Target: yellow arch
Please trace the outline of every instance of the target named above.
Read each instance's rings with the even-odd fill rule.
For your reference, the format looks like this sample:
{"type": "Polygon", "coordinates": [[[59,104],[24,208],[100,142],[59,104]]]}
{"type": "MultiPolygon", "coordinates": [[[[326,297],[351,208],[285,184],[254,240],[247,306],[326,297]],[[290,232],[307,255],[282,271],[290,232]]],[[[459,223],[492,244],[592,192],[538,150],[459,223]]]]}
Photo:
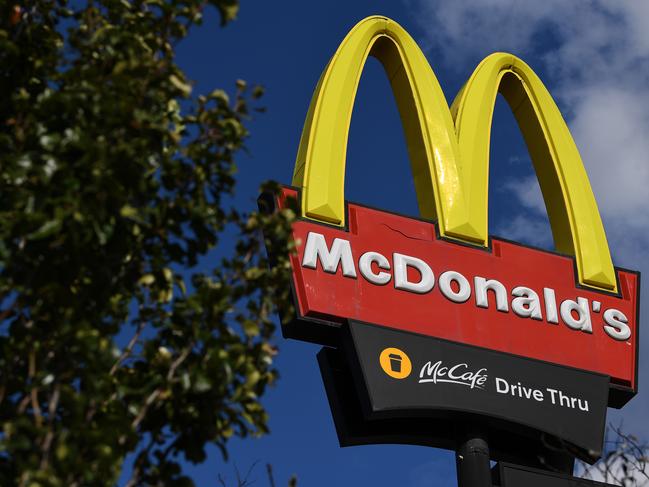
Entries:
{"type": "Polygon", "coordinates": [[[502,93],[512,108],[527,143],[545,200],[557,250],[576,256],[579,280],[582,284],[610,291],[616,291],[615,273],[598,209],[577,149],[559,110],[545,87],[529,66],[513,55],[496,53],[482,61],[456,98],[450,111],[440,86],[427,60],[413,39],[396,22],[376,15],[359,22],[345,38],[322,74],[312,98],[300,142],[292,184],[302,187],[302,216],[344,226],[344,183],[347,140],[353,105],[361,73],[368,55],[373,55],[382,63],[392,86],[404,128],[421,216],[428,218],[437,218],[441,235],[484,246],[488,245],[488,225],[487,214],[490,130],[496,94],[502,93]]]}
{"type": "Polygon", "coordinates": [[[469,173],[461,175],[469,202],[469,215],[472,225],[487,229],[487,210],[490,134],[496,94],[500,92],[508,102],[524,137],[541,187],[553,234],[556,250],[576,256],[580,283],[611,290],[616,288],[615,274],[604,229],[590,183],[577,148],[559,109],[543,83],[528,65],[513,55],[504,53],[494,53],[482,61],[457,96],[451,108],[460,149],[461,167],[469,173]]]}

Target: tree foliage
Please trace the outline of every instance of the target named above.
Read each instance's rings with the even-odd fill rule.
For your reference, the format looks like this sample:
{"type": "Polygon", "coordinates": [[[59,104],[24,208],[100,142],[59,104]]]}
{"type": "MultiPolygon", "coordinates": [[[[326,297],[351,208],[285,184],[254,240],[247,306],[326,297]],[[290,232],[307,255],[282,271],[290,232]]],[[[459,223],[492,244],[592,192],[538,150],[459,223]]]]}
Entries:
{"type": "Polygon", "coordinates": [[[268,419],[259,399],[277,375],[271,363],[276,350],[270,343],[274,302],[288,302],[287,263],[281,259],[271,270],[266,263],[260,229],[277,256],[286,253],[292,210],[274,214],[242,213],[230,207],[235,184],[235,157],[248,134],[245,123],[262,91],[239,80],[230,95],[221,89],[195,97],[190,82],[174,60],[174,48],[202,18],[204,8],[216,8],[224,25],[236,16],[237,0],[90,0],[81,3],[62,0],[29,0],[21,3],[3,2],[0,7],[0,361],[0,486],[114,486],[127,455],[134,455],[133,474],[128,485],[194,485],[183,473],[181,459],[203,462],[207,443],[218,444],[225,456],[228,437],[266,433],[268,419]],[[222,249],[224,232],[231,236],[232,248],[222,249]]]}

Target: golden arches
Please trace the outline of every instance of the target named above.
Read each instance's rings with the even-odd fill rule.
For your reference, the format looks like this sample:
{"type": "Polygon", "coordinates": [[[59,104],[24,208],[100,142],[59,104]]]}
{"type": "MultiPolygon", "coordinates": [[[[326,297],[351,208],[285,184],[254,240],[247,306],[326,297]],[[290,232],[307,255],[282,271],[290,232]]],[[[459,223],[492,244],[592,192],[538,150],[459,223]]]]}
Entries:
{"type": "Polygon", "coordinates": [[[615,273],[598,209],[578,151],[562,116],[548,91],[529,66],[511,54],[495,53],[481,62],[457,97],[450,110],[437,80],[425,57],[413,39],[395,22],[384,17],[375,16],[364,19],[349,32],[328,64],[319,81],[311,101],[300,142],[292,184],[302,187],[302,216],[344,226],[344,183],[347,140],[353,105],[361,73],[368,55],[373,55],[383,64],[395,95],[405,133],[421,215],[426,218],[437,218],[441,235],[484,246],[488,244],[487,202],[490,129],[496,94],[501,92],[512,107],[529,149],[545,200],[557,250],[576,255],[579,280],[583,284],[609,291],[616,291],[615,273]]]}

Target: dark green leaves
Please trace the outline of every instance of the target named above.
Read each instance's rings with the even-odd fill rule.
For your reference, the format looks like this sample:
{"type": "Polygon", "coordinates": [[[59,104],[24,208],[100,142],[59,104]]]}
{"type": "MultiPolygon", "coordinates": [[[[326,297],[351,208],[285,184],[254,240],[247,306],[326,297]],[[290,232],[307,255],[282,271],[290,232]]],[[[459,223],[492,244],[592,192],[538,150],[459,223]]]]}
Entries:
{"type": "MultiPolygon", "coordinates": [[[[0,484],[31,486],[109,486],[115,483],[127,454],[135,457],[130,485],[193,485],[182,472],[180,459],[203,462],[207,443],[216,444],[226,455],[228,438],[266,433],[267,416],[259,400],[277,375],[271,364],[276,350],[270,343],[276,303],[289,303],[288,262],[282,258],[270,270],[263,248],[267,244],[279,257],[288,255],[291,210],[276,214],[244,214],[226,205],[236,185],[235,157],[247,137],[246,121],[262,91],[238,80],[231,91],[217,89],[207,95],[195,94],[191,82],[175,63],[173,47],[203,15],[204,1],[108,0],[87,3],[39,0],[0,6],[0,224],[0,484]],[[222,246],[223,232],[236,236],[233,245],[222,246]],[[198,273],[194,267],[199,261],[210,263],[198,273]]],[[[226,24],[237,15],[238,1],[212,1],[226,24]]]]}

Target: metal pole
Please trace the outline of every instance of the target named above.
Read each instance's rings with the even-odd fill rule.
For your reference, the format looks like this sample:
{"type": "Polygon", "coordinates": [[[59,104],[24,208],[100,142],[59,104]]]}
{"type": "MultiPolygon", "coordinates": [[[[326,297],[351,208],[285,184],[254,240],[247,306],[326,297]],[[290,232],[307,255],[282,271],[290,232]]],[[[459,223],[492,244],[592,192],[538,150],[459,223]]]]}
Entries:
{"type": "Polygon", "coordinates": [[[456,453],[456,460],[458,487],[492,487],[489,449],[486,437],[479,429],[471,429],[459,438],[458,447],[456,453]]]}

